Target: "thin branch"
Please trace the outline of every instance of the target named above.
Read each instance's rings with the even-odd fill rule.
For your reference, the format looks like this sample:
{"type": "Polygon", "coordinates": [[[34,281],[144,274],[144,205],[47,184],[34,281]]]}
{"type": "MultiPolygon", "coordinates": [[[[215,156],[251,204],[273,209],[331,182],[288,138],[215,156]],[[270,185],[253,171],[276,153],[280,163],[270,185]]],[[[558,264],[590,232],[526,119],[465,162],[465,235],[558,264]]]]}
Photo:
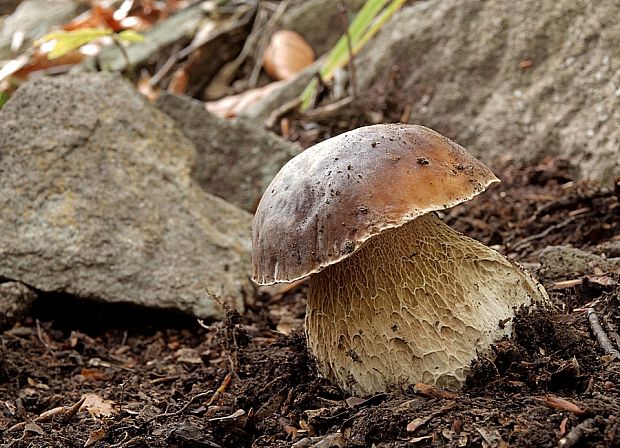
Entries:
{"type": "Polygon", "coordinates": [[[350,73],[350,79],[351,83],[352,95],[353,99],[357,99],[357,86],[356,81],[355,62],[350,33],[349,32],[349,23],[347,15],[347,11],[346,6],[342,0],[339,0],[338,5],[338,10],[340,14],[341,23],[344,30],[343,31],[346,36],[347,45],[349,54],[349,60],[348,65],[350,73]]]}
{"type": "Polygon", "coordinates": [[[166,417],[176,416],[182,413],[195,401],[199,399],[203,398],[212,394],[212,391],[208,391],[206,392],[197,394],[190,399],[183,407],[178,410],[174,412],[167,413],[163,413],[152,417],[145,422],[145,425],[150,423],[155,420],[166,417]]]}
{"type": "Polygon", "coordinates": [[[615,358],[620,360],[620,353],[613,345],[602,327],[599,319],[595,312],[594,308],[587,308],[587,316],[592,330],[597,340],[607,355],[613,356],[615,358]]]}

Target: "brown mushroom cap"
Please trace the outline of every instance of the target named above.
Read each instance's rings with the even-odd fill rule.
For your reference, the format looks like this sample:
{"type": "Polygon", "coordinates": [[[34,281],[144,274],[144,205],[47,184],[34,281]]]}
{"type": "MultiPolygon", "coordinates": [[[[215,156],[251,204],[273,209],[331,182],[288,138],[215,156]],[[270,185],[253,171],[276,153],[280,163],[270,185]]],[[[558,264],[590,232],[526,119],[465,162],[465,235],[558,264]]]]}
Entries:
{"type": "Polygon", "coordinates": [[[489,184],[499,181],[489,169],[470,155],[458,144],[426,127],[402,124],[383,124],[359,128],[324,141],[308,149],[288,162],[270,184],[257,209],[253,225],[253,249],[254,279],[259,285],[294,281],[317,272],[353,254],[365,241],[385,230],[399,226],[429,212],[448,208],[470,199],[486,189],[489,184]]]}

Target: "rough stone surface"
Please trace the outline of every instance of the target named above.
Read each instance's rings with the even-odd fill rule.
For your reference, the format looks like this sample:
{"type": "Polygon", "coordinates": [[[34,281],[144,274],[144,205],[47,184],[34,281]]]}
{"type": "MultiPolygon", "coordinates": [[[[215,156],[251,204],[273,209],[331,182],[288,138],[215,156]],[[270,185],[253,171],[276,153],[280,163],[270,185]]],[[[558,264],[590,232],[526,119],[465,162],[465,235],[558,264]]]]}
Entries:
{"type": "Polygon", "coordinates": [[[159,108],[174,119],[177,125],[194,144],[197,150],[197,159],[191,175],[200,183],[204,190],[221,197],[249,211],[255,210],[262,194],[273,178],[285,163],[300,152],[301,148],[283,139],[277,135],[250,121],[241,119],[231,121],[222,119],[205,110],[204,103],[185,97],[169,94],[165,94],[156,101],[159,108]]]}
{"type": "Polygon", "coordinates": [[[620,25],[620,3],[614,0],[604,0],[594,3],[583,0],[527,0],[519,2],[508,0],[429,0],[406,7],[387,24],[356,60],[358,89],[367,93],[370,108],[383,111],[389,119],[398,120],[406,106],[411,106],[410,122],[428,126],[454,139],[487,162],[509,156],[519,165],[545,155],[555,155],[567,158],[581,177],[608,181],[615,175],[620,175],[620,69],[620,25]]]}
{"type": "Polygon", "coordinates": [[[23,284],[18,282],[8,282],[0,284],[0,331],[11,327],[27,315],[36,297],[36,293],[23,284]]]}
{"type": "Polygon", "coordinates": [[[586,274],[593,274],[597,268],[607,272],[614,272],[620,274],[620,258],[605,258],[601,256],[570,247],[566,246],[553,246],[545,249],[540,255],[539,259],[541,266],[539,271],[542,276],[551,280],[563,278],[573,275],[586,274]]]}
{"type": "Polygon", "coordinates": [[[11,44],[14,34],[18,32],[24,33],[24,39],[22,49],[31,44],[34,40],[42,36],[54,26],[63,24],[73,18],[77,9],[76,3],[70,0],[26,0],[21,3],[11,16],[10,16],[1,24],[0,33],[0,60],[4,59],[8,59],[12,56],[11,49],[11,44]]]}
{"type": "Polygon", "coordinates": [[[112,75],[100,74],[38,79],[22,86],[0,112],[0,276],[21,282],[44,291],[60,291],[87,298],[133,303],[162,308],[172,307],[201,316],[211,316],[220,311],[206,289],[242,310],[244,298],[251,298],[250,267],[250,239],[251,215],[221,199],[204,192],[191,178],[190,171],[195,159],[195,149],[169,118],[153,107],[124,80],[112,75]]]}

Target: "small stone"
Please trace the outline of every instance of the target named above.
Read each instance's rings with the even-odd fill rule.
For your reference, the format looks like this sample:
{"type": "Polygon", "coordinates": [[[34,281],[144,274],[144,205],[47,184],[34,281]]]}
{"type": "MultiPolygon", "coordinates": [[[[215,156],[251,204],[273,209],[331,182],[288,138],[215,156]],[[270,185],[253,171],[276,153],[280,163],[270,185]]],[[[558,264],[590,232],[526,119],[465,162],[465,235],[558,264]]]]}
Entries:
{"type": "Polygon", "coordinates": [[[4,330],[11,327],[25,317],[29,312],[33,303],[36,298],[36,293],[23,284],[18,282],[7,282],[0,284],[0,330],[4,330]]]}

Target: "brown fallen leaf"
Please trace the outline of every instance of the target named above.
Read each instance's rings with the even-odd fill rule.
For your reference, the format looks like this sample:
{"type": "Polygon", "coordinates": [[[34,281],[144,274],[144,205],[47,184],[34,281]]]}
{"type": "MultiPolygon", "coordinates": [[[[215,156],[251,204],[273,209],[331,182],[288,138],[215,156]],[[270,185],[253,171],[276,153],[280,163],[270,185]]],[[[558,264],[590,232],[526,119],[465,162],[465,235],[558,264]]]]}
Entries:
{"type": "Polygon", "coordinates": [[[82,395],[82,398],[84,401],[81,408],[89,413],[92,417],[108,417],[112,416],[115,412],[112,401],[103,399],[102,397],[97,394],[93,393],[87,393],[82,395]]]}
{"type": "Polygon", "coordinates": [[[271,78],[275,80],[284,80],[290,78],[314,62],[315,58],[315,54],[313,49],[301,35],[296,32],[288,30],[280,30],[273,34],[267,47],[264,52],[263,63],[264,69],[271,78]]]}
{"type": "Polygon", "coordinates": [[[419,417],[414,419],[410,422],[407,425],[406,430],[409,432],[413,432],[417,430],[420,427],[424,425],[430,420],[432,416],[428,416],[426,417],[419,417]]]}
{"type": "Polygon", "coordinates": [[[100,5],[96,5],[92,9],[77,17],[62,28],[66,31],[70,31],[87,28],[110,28],[117,32],[123,29],[120,23],[113,18],[114,12],[111,10],[100,5]]]}
{"type": "Polygon", "coordinates": [[[447,390],[438,388],[434,386],[423,383],[416,383],[414,386],[414,392],[417,394],[432,398],[454,399],[458,397],[458,394],[451,392],[447,390]]]}
{"type": "Polygon", "coordinates": [[[223,118],[234,118],[254,104],[262,98],[268,95],[274,90],[282,84],[282,82],[273,82],[262,87],[251,89],[239,94],[225,97],[218,100],[206,102],[205,106],[208,111],[223,118]]]}
{"type": "Polygon", "coordinates": [[[168,91],[177,94],[184,94],[186,93],[189,81],[189,76],[186,70],[182,67],[174,72],[171,78],[167,88],[168,91]]]}
{"type": "Polygon", "coordinates": [[[567,400],[557,397],[549,395],[545,397],[541,400],[544,404],[551,408],[571,412],[575,415],[578,416],[584,415],[586,412],[577,405],[567,400]]]}
{"type": "Polygon", "coordinates": [[[72,406],[64,406],[53,408],[44,412],[37,417],[32,421],[36,422],[46,422],[51,420],[57,417],[67,419],[75,416],[86,400],[83,398],[72,406]]]}
{"type": "Polygon", "coordinates": [[[86,368],[83,368],[80,373],[80,374],[84,379],[97,380],[104,380],[105,378],[105,374],[99,370],[86,368]]]}
{"type": "Polygon", "coordinates": [[[100,428],[91,432],[88,439],[87,440],[84,445],[84,448],[87,448],[96,444],[96,443],[104,438],[106,434],[106,432],[104,428],[100,428]]]}
{"type": "Polygon", "coordinates": [[[568,417],[565,417],[560,423],[558,435],[560,436],[564,436],[566,434],[568,421],[568,417]]]}

